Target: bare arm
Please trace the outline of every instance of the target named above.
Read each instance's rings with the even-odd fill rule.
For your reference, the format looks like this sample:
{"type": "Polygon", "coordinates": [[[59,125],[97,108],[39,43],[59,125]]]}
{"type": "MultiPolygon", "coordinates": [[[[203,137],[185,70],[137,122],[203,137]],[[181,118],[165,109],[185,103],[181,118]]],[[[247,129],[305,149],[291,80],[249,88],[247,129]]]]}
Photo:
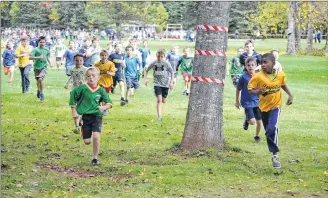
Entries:
{"type": "Polygon", "coordinates": [[[287,93],[289,97],[288,96],[287,103],[285,104],[290,105],[291,105],[293,101],[293,97],[287,85],[282,85],[281,88],[287,93]]]}
{"type": "Polygon", "coordinates": [[[71,75],[64,87],[66,89],[68,89],[68,85],[72,79],[72,75],[71,75]]]}
{"type": "Polygon", "coordinates": [[[250,94],[257,95],[259,95],[265,93],[265,88],[261,88],[257,89],[254,89],[248,90],[250,94]]]}
{"type": "Polygon", "coordinates": [[[240,109],[240,89],[236,88],[236,100],[235,107],[239,109],[240,109]]]}
{"type": "Polygon", "coordinates": [[[106,103],[106,104],[102,106],[98,106],[98,108],[100,111],[104,111],[112,107],[112,104],[110,103],[106,103]]]}
{"type": "Polygon", "coordinates": [[[144,77],[145,85],[147,86],[149,81],[148,78],[148,71],[150,70],[149,66],[148,68],[144,70],[144,77]]]}

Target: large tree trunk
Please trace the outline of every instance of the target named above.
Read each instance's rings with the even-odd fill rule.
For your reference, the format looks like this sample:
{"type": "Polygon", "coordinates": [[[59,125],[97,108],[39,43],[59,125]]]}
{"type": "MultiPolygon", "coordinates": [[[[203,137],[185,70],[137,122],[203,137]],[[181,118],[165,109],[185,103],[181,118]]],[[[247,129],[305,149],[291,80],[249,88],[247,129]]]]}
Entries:
{"type": "MultiPolygon", "coordinates": [[[[181,144],[181,149],[196,150],[209,148],[211,147],[220,148],[224,148],[223,123],[223,84],[199,82],[193,81],[191,85],[191,91],[185,127],[184,133],[181,144]]],[[[203,2],[198,2],[198,18],[197,25],[211,25],[228,27],[229,21],[230,2],[212,2],[207,1],[203,2]]],[[[213,56],[197,55],[194,56],[193,76],[212,77],[223,80],[225,78],[226,68],[226,57],[222,56],[213,56]]],[[[213,51],[215,50],[225,52],[227,48],[228,33],[226,32],[207,30],[198,30],[196,38],[196,50],[206,50],[213,51]]]]}
{"type": "Polygon", "coordinates": [[[288,21],[287,38],[288,39],[287,46],[287,54],[291,54],[295,55],[296,53],[296,46],[295,29],[295,15],[296,3],[297,2],[293,1],[290,3],[289,12],[288,21]]]}
{"type": "Polygon", "coordinates": [[[301,32],[300,28],[301,24],[300,7],[300,2],[296,2],[295,11],[294,15],[296,20],[295,23],[295,39],[296,41],[295,46],[296,50],[300,50],[301,48],[301,32]]]}
{"type": "Polygon", "coordinates": [[[310,2],[312,1],[308,2],[310,3],[310,7],[309,16],[308,24],[307,39],[307,45],[306,49],[308,53],[309,52],[312,50],[313,38],[314,40],[313,35],[314,31],[315,33],[313,22],[313,18],[314,20],[313,16],[314,6],[314,2],[310,2]]]}

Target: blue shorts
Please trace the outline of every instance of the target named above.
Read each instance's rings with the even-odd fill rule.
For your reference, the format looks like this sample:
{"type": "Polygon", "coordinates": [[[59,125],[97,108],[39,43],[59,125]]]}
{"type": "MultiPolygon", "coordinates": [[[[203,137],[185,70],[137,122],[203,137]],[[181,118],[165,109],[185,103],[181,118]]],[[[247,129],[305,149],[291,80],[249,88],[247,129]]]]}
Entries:
{"type": "Polygon", "coordinates": [[[113,86],[115,87],[119,81],[124,81],[124,79],[123,75],[121,71],[116,71],[115,76],[113,76],[113,86]]]}
{"type": "Polygon", "coordinates": [[[248,121],[253,118],[257,119],[255,120],[259,120],[263,119],[261,117],[261,113],[259,107],[252,107],[250,108],[245,108],[245,110],[246,120],[248,121]]]}
{"type": "Polygon", "coordinates": [[[139,82],[137,78],[128,78],[127,76],[126,80],[126,84],[127,88],[133,88],[138,89],[139,87],[139,82]]]}

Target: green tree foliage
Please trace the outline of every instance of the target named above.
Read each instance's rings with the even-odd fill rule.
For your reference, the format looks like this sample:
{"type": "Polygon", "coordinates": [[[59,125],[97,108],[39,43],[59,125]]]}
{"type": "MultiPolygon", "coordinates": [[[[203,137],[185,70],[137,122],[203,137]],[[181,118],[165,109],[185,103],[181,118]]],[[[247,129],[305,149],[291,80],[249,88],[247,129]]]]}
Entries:
{"type": "Polygon", "coordinates": [[[251,21],[250,16],[257,12],[259,2],[247,1],[238,2],[240,1],[236,2],[232,2],[231,7],[231,9],[229,15],[229,32],[232,33],[236,30],[240,31],[239,32],[239,33],[243,33],[250,32],[254,27],[254,26],[251,21]]]}
{"type": "Polygon", "coordinates": [[[196,13],[197,5],[196,7],[197,2],[190,1],[170,2],[172,1],[168,2],[164,2],[163,4],[167,11],[169,16],[168,19],[168,23],[175,24],[180,23],[178,24],[182,24],[184,29],[187,29],[194,28],[196,24],[196,13]]]}
{"type": "Polygon", "coordinates": [[[10,13],[11,15],[11,26],[24,27],[34,27],[47,28],[51,25],[51,21],[48,17],[49,13],[49,8],[50,4],[43,4],[40,2],[14,2],[10,13]]]}
{"type": "Polygon", "coordinates": [[[259,2],[259,6],[257,12],[252,14],[250,17],[252,21],[252,25],[258,27],[261,31],[273,33],[277,33],[284,32],[287,28],[289,2],[259,2]]]}
{"type": "Polygon", "coordinates": [[[0,2],[1,20],[1,25],[2,27],[6,27],[10,25],[11,15],[10,16],[11,8],[13,2],[2,2],[4,1],[0,2]]]}

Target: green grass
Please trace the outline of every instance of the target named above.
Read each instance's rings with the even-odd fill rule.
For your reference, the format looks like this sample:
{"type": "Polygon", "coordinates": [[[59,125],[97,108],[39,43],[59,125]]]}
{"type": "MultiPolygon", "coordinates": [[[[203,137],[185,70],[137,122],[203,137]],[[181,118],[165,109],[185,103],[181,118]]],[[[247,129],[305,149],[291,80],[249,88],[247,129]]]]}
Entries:
{"type": "MultiPolygon", "coordinates": [[[[297,197],[328,197],[328,176],[323,173],[328,170],[328,124],[328,61],[328,57],[293,56],[282,55],[280,61],[287,76],[289,86],[294,96],[294,103],[290,106],[283,105],[280,126],[279,144],[281,149],[282,173],[277,176],[271,166],[271,160],[262,129],[261,136],[263,140],[260,144],[254,142],[255,127],[251,126],[247,132],[242,129],[243,111],[238,111],[234,106],[235,91],[227,75],[224,93],[224,135],[227,146],[225,150],[219,151],[213,150],[184,152],[178,149],[183,133],[188,102],[188,98],[182,95],[183,82],[179,78],[177,88],[169,94],[168,103],[164,106],[162,123],[156,120],[155,99],[152,86],[146,87],[142,85],[128,106],[119,107],[119,94],[111,95],[114,105],[108,116],[104,117],[101,144],[101,165],[97,167],[90,167],[92,147],[84,145],[82,139],[71,131],[73,124],[68,104],[69,92],[63,89],[67,78],[63,70],[50,69],[46,78],[45,103],[40,103],[36,97],[36,85],[31,72],[32,88],[31,94],[21,95],[20,74],[16,71],[13,87],[7,85],[7,76],[2,76],[2,137],[1,141],[2,153],[2,176],[1,197],[206,197],[297,197]],[[52,171],[47,165],[57,165],[52,171]]],[[[286,45],[285,40],[269,40],[256,42],[257,50],[262,53],[274,48],[282,50],[286,45]]],[[[243,41],[229,40],[228,58],[233,56],[237,47],[242,46],[243,41]]],[[[159,47],[170,48],[174,42],[170,41],[158,41],[149,43],[152,51],[159,47]]],[[[179,46],[190,45],[192,43],[177,41],[179,46]]],[[[284,104],[286,101],[286,94],[284,94],[284,104]]]]}

